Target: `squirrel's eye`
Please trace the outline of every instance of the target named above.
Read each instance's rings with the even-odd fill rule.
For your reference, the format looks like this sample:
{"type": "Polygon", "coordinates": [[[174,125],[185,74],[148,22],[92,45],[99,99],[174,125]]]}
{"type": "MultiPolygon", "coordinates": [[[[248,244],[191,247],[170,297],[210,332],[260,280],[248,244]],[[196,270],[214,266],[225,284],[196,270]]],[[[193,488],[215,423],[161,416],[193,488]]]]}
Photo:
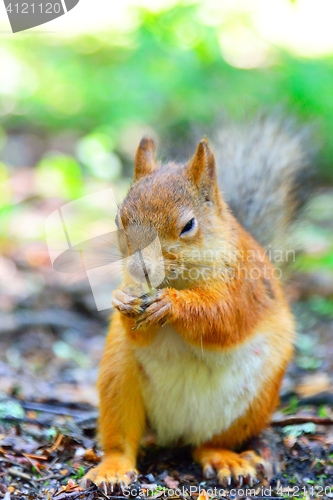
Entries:
{"type": "Polygon", "coordinates": [[[195,227],[195,222],[196,222],[195,218],[191,218],[183,228],[180,234],[181,235],[190,231],[195,227]]]}

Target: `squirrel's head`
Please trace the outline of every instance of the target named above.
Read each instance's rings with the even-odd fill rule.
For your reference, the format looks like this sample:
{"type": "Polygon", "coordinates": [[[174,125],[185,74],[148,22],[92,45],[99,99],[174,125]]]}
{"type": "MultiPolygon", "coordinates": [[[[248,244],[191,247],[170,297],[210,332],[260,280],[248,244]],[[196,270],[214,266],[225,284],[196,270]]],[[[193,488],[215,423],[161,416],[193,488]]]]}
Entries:
{"type": "Polygon", "coordinates": [[[234,238],[230,212],[220,194],[217,182],[217,175],[214,155],[206,139],[201,140],[193,157],[187,163],[179,164],[171,162],[163,164],[156,161],[154,141],[146,137],[141,140],[135,156],[134,182],[118,212],[116,222],[120,230],[120,246],[127,258],[127,269],[134,280],[140,282],[149,279],[153,287],[167,286],[170,281],[174,287],[187,287],[202,278],[201,273],[211,267],[212,263],[218,260],[228,262],[225,252],[231,252],[234,238]],[[219,258],[213,255],[214,251],[219,253],[219,258]]]}

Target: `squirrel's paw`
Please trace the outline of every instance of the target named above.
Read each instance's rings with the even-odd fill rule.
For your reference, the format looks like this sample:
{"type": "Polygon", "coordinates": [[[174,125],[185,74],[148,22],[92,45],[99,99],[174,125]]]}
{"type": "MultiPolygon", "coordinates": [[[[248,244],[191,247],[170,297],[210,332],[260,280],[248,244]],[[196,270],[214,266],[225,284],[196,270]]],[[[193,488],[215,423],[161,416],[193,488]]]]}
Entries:
{"type": "Polygon", "coordinates": [[[91,469],[88,472],[82,479],[80,483],[82,487],[87,488],[93,483],[106,494],[113,492],[115,486],[119,486],[123,488],[136,481],[138,473],[133,462],[126,457],[117,453],[104,456],[103,460],[98,466],[91,469]]]}
{"type": "Polygon", "coordinates": [[[133,318],[137,317],[146,309],[147,305],[146,299],[147,295],[142,295],[141,297],[133,295],[122,290],[118,289],[113,292],[112,304],[116,309],[129,318],[133,318]]]}
{"type": "Polygon", "coordinates": [[[145,301],[146,307],[144,311],[139,316],[137,320],[133,329],[146,328],[153,326],[163,326],[168,320],[171,312],[171,308],[172,304],[168,289],[164,289],[157,291],[151,295],[145,296],[145,301]]]}
{"type": "Polygon", "coordinates": [[[217,475],[219,483],[226,487],[231,485],[232,481],[240,487],[244,484],[252,485],[260,480],[264,475],[266,462],[253,451],[247,451],[240,454],[227,450],[221,450],[214,448],[207,448],[203,447],[198,449],[195,453],[195,459],[202,465],[204,474],[206,478],[211,478],[217,475]]]}

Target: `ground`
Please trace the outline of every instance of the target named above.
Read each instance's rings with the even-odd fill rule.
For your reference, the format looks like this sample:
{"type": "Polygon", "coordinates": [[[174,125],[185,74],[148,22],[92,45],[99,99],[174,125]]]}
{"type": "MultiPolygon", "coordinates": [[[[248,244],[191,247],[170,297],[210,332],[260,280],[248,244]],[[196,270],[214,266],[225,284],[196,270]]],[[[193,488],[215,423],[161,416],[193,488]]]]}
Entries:
{"type": "MultiPolygon", "coordinates": [[[[17,250],[0,259],[0,270],[5,289],[0,289],[1,316],[0,329],[0,497],[30,499],[89,499],[106,498],[106,494],[93,486],[85,490],[80,488],[79,480],[89,468],[100,460],[100,452],[95,437],[97,410],[97,397],[94,385],[103,348],[110,310],[98,312],[87,280],[84,275],[64,276],[50,268],[46,249],[42,247],[30,255],[26,248],[24,253],[17,250]]],[[[297,272],[285,286],[298,320],[299,332],[295,357],[285,377],[281,393],[281,404],[273,418],[270,428],[251,445],[272,461],[274,468],[270,476],[247,492],[245,484],[241,489],[219,487],[214,480],[205,481],[199,467],[192,462],[189,448],[180,448],[169,450],[157,448],[151,438],[147,439],[140,453],[139,464],[140,476],[132,491],[134,497],[143,495],[155,498],[166,495],[176,498],[197,497],[201,487],[200,500],[219,495],[225,498],[333,498],[333,397],[332,384],[333,362],[333,318],[325,309],[333,295],[333,282],[325,272],[297,272]]],[[[113,497],[119,499],[125,495],[115,490],[113,497]]]]}

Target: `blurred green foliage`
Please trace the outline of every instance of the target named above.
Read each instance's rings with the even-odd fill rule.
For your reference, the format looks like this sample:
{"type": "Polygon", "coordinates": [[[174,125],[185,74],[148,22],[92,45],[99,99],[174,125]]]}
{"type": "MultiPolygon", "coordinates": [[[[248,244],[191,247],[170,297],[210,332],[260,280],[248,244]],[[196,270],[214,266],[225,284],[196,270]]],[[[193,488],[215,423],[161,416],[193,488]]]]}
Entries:
{"type": "Polygon", "coordinates": [[[55,196],[55,194],[64,199],[75,199],[82,196],[82,177],[80,167],[76,161],[71,157],[63,155],[48,155],[41,160],[37,166],[36,171],[36,181],[45,196],[55,196]]]}
{"type": "Polygon", "coordinates": [[[198,5],[179,5],[158,13],[140,10],[136,29],[87,35],[68,39],[22,35],[16,38],[4,39],[1,50],[5,56],[8,85],[2,85],[0,104],[3,127],[8,130],[19,129],[42,130],[45,135],[55,132],[74,131],[80,136],[90,133],[104,134],[109,137],[113,147],[117,147],[122,130],[132,123],[147,123],[162,134],[173,130],[185,132],[193,121],[208,123],[214,120],[219,110],[225,110],[236,117],[249,110],[282,106],[306,121],[316,119],[319,133],[325,145],[321,172],[325,178],[333,180],[333,172],[329,159],[333,152],[333,143],[328,141],[333,132],[333,95],[332,91],[333,73],[333,56],[317,60],[295,57],[275,48],[272,64],[254,69],[241,69],[231,66],[222,57],[219,42],[221,27],[204,25],[198,13],[198,5]]]}

